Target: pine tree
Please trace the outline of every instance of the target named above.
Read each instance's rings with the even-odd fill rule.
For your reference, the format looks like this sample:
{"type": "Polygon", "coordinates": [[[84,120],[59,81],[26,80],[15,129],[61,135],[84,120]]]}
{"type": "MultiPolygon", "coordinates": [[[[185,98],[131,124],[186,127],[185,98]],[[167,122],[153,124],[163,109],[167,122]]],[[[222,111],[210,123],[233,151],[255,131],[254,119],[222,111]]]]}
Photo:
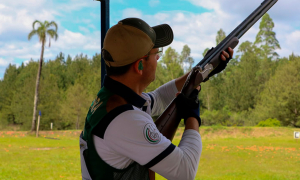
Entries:
{"type": "Polygon", "coordinates": [[[260,29],[256,37],[254,44],[260,47],[261,51],[260,52],[261,56],[265,58],[276,59],[277,59],[279,55],[274,51],[281,48],[280,47],[278,40],[276,38],[276,34],[273,30],[275,24],[267,12],[262,18],[259,28],[260,29]]]}
{"type": "Polygon", "coordinates": [[[217,45],[223,40],[227,37],[226,36],[225,32],[221,29],[217,32],[216,41],[216,45],[217,45]]]}

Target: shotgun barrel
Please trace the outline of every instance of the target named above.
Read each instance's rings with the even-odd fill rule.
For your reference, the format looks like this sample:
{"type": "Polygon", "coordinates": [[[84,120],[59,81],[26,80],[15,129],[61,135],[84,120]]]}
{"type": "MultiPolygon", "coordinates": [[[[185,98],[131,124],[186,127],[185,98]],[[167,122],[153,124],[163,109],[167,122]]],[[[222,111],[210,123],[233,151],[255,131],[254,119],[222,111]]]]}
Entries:
{"type": "MultiPolygon", "coordinates": [[[[261,3],[261,5],[257,8],[240,24],[222,41],[210,52],[193,68],[188,76],[186,81],[181,91],[184,95],[189,96],[192,91],[196,87],[208,76],[211,71],[219,65],[220,61],[220,55],[222,51],[227,51],[228,47],[235,48],[238,43],[240,38],[265,14],[278,0],[266,0],[261,3]]],[[[162,114],[158,118],[155,123],[158,129],[164,136],[172,141],[181,119],[178,114],[176,104],[174,99],[162,114]]]]}

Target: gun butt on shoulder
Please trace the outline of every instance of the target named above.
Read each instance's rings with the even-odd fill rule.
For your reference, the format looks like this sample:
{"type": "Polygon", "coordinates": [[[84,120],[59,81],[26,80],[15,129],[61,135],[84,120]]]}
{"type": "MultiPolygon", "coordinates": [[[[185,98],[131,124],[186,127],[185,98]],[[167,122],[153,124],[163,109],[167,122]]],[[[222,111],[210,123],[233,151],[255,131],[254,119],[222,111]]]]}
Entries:
{"type": "Polygon", "coordinates": [[[168,139],[172,141],[181,120],[181,119],[179,116],[176,105],[175,98],[169,105],[164,112],[164,113],[161,114],[155,122],[156,125],[159,131],[168,139]]]}

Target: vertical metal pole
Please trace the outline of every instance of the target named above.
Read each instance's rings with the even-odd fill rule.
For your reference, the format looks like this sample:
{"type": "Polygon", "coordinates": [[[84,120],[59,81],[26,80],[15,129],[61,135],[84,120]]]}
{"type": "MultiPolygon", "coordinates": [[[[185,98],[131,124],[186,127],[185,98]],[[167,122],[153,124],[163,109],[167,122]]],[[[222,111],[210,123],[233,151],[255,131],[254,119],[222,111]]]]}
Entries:
{"type": "MultiPolygon", "coordinates": [[[[101,0],[101,10],[100,8],[101,14],[101,49],[103,48],[104,36],[105,38],[106,33],[109,28],[109,0],[101,0]]],[[[104,60],[101,55],[101,87],[103,87],[104,78],[106,74],[105,65],[105,64],[104,60]]],[[[101,52],[101,50],[99,51],[101,52]]]]}

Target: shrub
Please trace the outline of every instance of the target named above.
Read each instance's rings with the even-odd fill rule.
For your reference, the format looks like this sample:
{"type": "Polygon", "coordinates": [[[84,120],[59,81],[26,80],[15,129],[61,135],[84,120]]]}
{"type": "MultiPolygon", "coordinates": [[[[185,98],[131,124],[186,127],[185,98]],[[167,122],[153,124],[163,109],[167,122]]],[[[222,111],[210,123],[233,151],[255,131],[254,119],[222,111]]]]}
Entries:
{"type": "Polygon", "coordinates": [[[269,119],[262,121],[261,121],[256,125],[259,127],[277,127],[281,126],[281,125],[280,121],[275,118],[274,119],[270,118],[269,119]]]}
{"type": "Polygon", "coordinates": [[[222,110],[213,110],[211,111],[205,110],[201,116],[200,114],[200,116],[202,120],[203,125],[209,125],[207,126],[216,125],[221,125],[226,126],[229,118],[230,117],[226,111],[222,110]]]}

